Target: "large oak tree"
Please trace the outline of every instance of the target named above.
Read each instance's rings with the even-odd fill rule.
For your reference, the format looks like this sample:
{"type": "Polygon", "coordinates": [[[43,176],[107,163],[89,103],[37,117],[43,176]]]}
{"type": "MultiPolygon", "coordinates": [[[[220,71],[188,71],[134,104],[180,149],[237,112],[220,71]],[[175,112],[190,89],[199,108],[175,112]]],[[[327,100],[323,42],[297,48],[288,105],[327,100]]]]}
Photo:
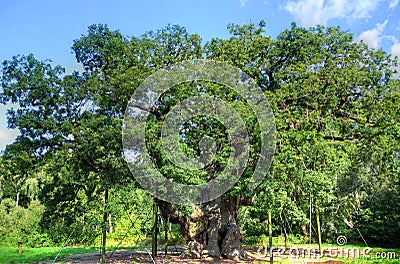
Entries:
{"type": "MultiPolygon", "coordinates": [[[[249,133],[251,145],[248,167],[239,181],[231,190],[216,200],[189,209],[160,200],[156,201],[162,213],[170,222],[180,224],[182,234],[188,244],[187,256],[197,257],[207,249],[209,256],[237,258],[246,256],[241,246],[242,237],[237,221],[240,205],[253,205],[256,197],[259,218],[268,210],[287,213],[292,224],[304,232],[308,200],[312,196],[320,212],[328,218],[337,204],[341,206],[340,197],[352,197],[360,204],[360,194],[368,187],[369,192],[379,191],[379,197],[388,196],[387,192],[380,192],[374,184],[360,183],[362,175],[372,172],[374,178],[388,181],[398,187],[399,181],[398,155],[399,132],[399,81],[393,76],[396,63],[386,52],[369,49],[364,43],[355,43],[351,34],[334,27],[301,28],[295,25],[281,33],[275,40],[265,35],[265,22],[258,25],[229,25],[231,37],[227,39],[213,39],[204,45],[199,35],[187,33],[181,26],[172,26],[137,37],[128,38],[104,25],[91,25],[87,34],[75,41],[72,48],[77,60],[83,67],[83,71],[66,74],[62,67],[39,61],[32,55],[15,57],[2,65],[0,102],[18,104],[18,108],[8,112],[9,127],[20,129],[19,141],[28,141],[30,149],[56,176],[48,183],[42,198],[47,206],[47,221],[54,221],[69,214],[73,208],[73,217],[68,218],[69,224],[79,217],[84,220],[87,203],[94,201],[107,203],[108,191],[118,185],[134,182],[122,155],[121,131],[123,115],[129,99],[143,80],[159,69],[184,60],[205,58],[223,61],[239,68],[252,77],[263,90],[275,113],[277,149],[271,171],[265,171],[266,179],[255,191],[247,191],[248,180],[253,173],[259,149],[259,125],[251,109],[239,96],[225,87],[207,82],[180,84],[161,97],[148,122],[147,145],[159,169],[165,177],[184,183],[197,184],[213,178],[223,168],[229,154],[228,139],[221,123],[212,118],[198,117],[185,124],[184,136],[180,146],[193,156],[199,154],[199,141],[205,134],[216,138],[219,148],[219,155],[207,169],[196,174],[171,166],[161,147],[160,127],[168,111],[181,101],[201,91],[219,97],[228,102],[242,115],[249,133]],[[64,204],[68,210],[60,209],[59,204],[64,204]],[[385,179],[389,174],[393,177],[392,181],[385,179]]],[[[371,222],[382,216],[373,211],[361,214],[371,222]]],[[[358,217],[361,209],[356,207],[348,217],[358,217]]],[[[399,199],[398,193],[390,192],[391,199],[399,199]]],[[[377,202],[367,200],[373,209],[377,202]]],[[[393,219],[387,219],[387,224],[393,224],[393,219]]]]}

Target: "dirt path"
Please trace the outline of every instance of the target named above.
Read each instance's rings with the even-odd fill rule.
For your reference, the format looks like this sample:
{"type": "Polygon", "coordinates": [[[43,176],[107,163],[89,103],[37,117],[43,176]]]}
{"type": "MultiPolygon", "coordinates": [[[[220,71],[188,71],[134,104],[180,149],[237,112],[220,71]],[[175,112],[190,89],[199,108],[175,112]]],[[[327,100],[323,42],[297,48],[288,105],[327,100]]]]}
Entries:
{"type": "MultiPolygon", "coordinates": [[[[269,257],[257,252],[259,248],[255,247],[244,247],[249,256],[249,258],[245,260],[233,261],[235,260],[205,258],[201,259],[182,259],[179,257],[184,248],[171,247],[169,249],[167,257],[164,257],[164,249],[160,249],[158,252],[158,256],[154,260],[151,256],[151,249],[118,250],[114,252],[111,251],[107,252],[107,263],[119,264],[120,263],[151,263],[162,264],[175,263],[182,264],[219,263],[249,263],[253,264],[262,263],[269,263],[269,257]]],[[[76,264],[89,264],[100,263],[101,256],[99,252],[95,253],[88,253],[68,256],[63,258],[55,263],[76,264]]],[[[316,259],[304,258],[296,259],[288,255],[282,255],[279,257],[277,256],[273,259],[287,259],[288,263],[319,263],[322,259],[316,259]]],[[[45,264],[52,263],[52,261],[47,261],[38,263],[45,264]]],[[[343,263],[334,261],[329,263],[343,263]]]]}
{"type": "MultiPolygon", "coordinates": [[[[248,260],[242,261],[236,261],[224,259],[218,260],[210,258],[203,258],[202,260],[186,259],[181,259],[179,256],[183,249],[171,250],[168,253],[167,257],[164,257],[164,249],[158,251],[158,257],[154,258],[154,262],[151,256],[151,249],[137,249],[133,250],[117,250],[110,256],[112,252],[108,252],[108,256],[107,263],[119,264],[120,263],[157,263],[155,264],[180,263],[182,264],[189,263],[193,264],[202,263],[258,263],[252,256],[248,260]]],[[[84,264],[89,264],[100,263],[100,257],[101,257],[99,253],[89,253],[85,254],[73,255],[62,259],[67,264],[73,264],[77,263],[84,264]]]]}

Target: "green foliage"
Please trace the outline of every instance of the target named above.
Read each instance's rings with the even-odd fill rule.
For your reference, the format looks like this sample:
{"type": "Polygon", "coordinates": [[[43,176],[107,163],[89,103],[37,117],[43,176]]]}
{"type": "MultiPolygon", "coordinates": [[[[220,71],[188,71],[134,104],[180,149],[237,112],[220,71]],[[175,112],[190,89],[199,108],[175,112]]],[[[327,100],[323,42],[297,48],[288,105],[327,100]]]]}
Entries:
{"type": "MultiPolygon", "coordinates": [[[[61,248],[57,247],[28,248],[23,248],[23,253],[21,254],[18,253],[18,247],[0,247],[0,263],[32,263],[40,261],[48,260],[53,261],[58,254],[58,260],[63,257],[75,254],[82,254],[87,253],[98,252],[99,249],[95,247],[82,247],[78,248],[74,247],[61,248]]],[[[111,251],[114,248],[110,248],[111,251]]]]}
{"type": "Polygon", "coordinates": [[[19,242],[28,247],[36,247],[47,246],[51,244],[46,233],[43,233],[39,226],[39,222],[44,210],[44,206],[37,201],[33,201],[27,209],[20,206],[15,206],[15,202],[10,199],[3,199],[0,204],[0,245],[5,246],[17,246],[19,242]]]}
{"type": "Polygon", "coordinates": [[[110,245],[117,245],[136,246],[146,244],[147,238],[150,237],[152,227],[151,214],[151,209],[153,204],[151,196],[143,190],[139,189],[132,189],[128,187],[122,187],[119,189],[114,191],[110,200],[109,208],[110,219],[114,219],[114,224],[112,224],[112,233],[110,229],[109,230],[110,245]]]}

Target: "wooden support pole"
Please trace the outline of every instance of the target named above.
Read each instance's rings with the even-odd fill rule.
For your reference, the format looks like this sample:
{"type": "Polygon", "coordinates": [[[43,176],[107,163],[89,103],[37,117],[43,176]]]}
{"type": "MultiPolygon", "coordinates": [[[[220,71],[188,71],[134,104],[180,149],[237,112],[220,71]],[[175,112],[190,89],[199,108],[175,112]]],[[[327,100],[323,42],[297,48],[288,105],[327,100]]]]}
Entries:
{"type": "Polygon", "coordinates": [[[108,198],[109,192],[108,188],[105,189],[104,200],[104,208],[103,215],[102,234],[102,248],[101,259],[101,263],[106,263],[106,247],[107,233],[108,207],[108,198]]]}
{"type": "Polygon", "coordinates": [[[310,193],[309,210],[309,222],[310,220],[309,225],[309,244],[312,244],[312,213],[313,209],[312,204],[312,200],[311,191],[310,193]]]}
{"type": "Polygon", "coordinates": [[[270,263],[272,264],[273,262],[273,250],[272,233],[272,213],[270,209],[268,212],[268,225],[269,239],[269,243],[270,259],[270,263]]]}
{"type": "Polygon", "coordinates": [[[281,222],[283,227],[284,233],[284,239],[285,247],[287,250],[288,246],[288,236],[286,228],[286,223],[283,218],[282,216],[282,212],[281,211],[280,216],[281,222]]]}
{"type": "Polygon", "coordinates": [[[167,256],[168,240],[168,219],[166,216],[164,223],[164,232],[165,232],[164,236],[165,246],[164,254],[165,258],[167,256]]]}
{"type": "Polygon", "coordinates": [[[157,242],[158,224],[158,207],[156,202],[156,198],[154,198],[153,209],[153,230],[152,239],[152,254],[153,260],[157,255],[157,242]]]}
{"type": "Polygon", "coordinates": [[[323,250],[322,247],[321,227],[320,224],[319,212],[320,211],[316,210],[316,214],[317,228],[318,236],[319,252],[322,257],[323,250]]]}

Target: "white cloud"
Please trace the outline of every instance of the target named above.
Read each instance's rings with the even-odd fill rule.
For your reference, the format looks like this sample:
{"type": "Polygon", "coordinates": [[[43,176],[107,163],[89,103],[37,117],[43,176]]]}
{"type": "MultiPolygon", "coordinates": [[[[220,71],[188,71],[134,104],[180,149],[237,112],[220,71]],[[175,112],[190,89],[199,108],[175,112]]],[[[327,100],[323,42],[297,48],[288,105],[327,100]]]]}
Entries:
{"type": "Polygon", "coordinates": [[[389,5],[389,8],[394,8],[398,5],[399,1],[400,0],[392,0],[389,5]]]}
{"type": "Polygon", "coordinates": [[[382,23],[377,23],[376,26],[377,30],[381,32],[383,32],[388,22],[388,19],[387,19],[382,23]]]}
{"type": "Polygon", "coordinates": [[[391,53],[393,56],[397,56],[400,60],[400,42],[398,40],[392,45],[391,49],[391,53]]]}
{"type": "Polygon", "coordinates": [[[19,132],[18,130],[2,129],[0,131],[0,151],[4,149],[5,149],[6,145],[7,145],[13,142],[18,134],[19,134],[19,132]]]}
{"type": "MultiPolygon", "coordinates": [[[[392,42],[392,46],[390,48],[390,53],[393,57],[393,58],[397,56],[399,63],[400,63],[400,42],[398,38],[397,40],[397,37],[393,35],[384,34],[384,31],[386,26],[388,22],[387,18],[384,23],[377,23],[375,27],[372,29],[362,32],[356,40],[358,42],[362,40],[370,47],[375,49],[380,47],[381,45],[381,41],[384,39],[389,40],[392,42]]],[[[400,64],[397,68],[397,72],[396,77],[400,77],[400,64]]]]}
{"type": "Polygon", "coordinates": [[[284,7],[289,12],[304,26],[314,26],[318,24],[325,25],[330,19],[339,18],[359,19],[368,18],[371,16],[371,12],[375,10],[381,0],[310,0],[299,0],[297,1],[288,1],[284,7]]]}
{"type": "Polygon", "coordinates": [[[249,0],[239,0],[240,2],[240,6],[242,6],[242,7],[246,5],[248,1],[249,0]]]}
{"type": "Polygon", "coordinates": [[[390,51],[392,56],[395,57],[397,56],[397,59],[399,63],[399,66],[396,68],[397,72],[395,75],[395,77],[400,78],[400,43],[398,39],[394,37],[393,38],[393,45],[391,47],[391,51],[390,51]]]}
{"type": "Polygon", "coordinates": [[[384,36],[382,34],[388,21],[387,18],[384,23],[377,23],[375,27],[375,28],[362,32],[356,40],[358,43],[362,40],[370,47],[375,49],[379,47],[380,43],[380,42],[384,36]]]}
{"type": "Polygon", "coordinates": [[[355,18],[356,19],[368,18],[371,17],[370,13],[375,10],[377,6],[380,1],[376,0],[377,1],[371,0],[355,0],[357,1],[352,1],[352,6],[353,10],[349,12],[349,15],[355,18]]]}
{"type": "Polygon", "coordinates": [[[358,38],[357,39],[358,43],[361,39],[362,40],[370,47],[373,48],[377,48],[379,45],[379,36],[382,34],[375,28],[373,29],[362,32],[358,38]]]}
{"type": "Polygon", "coordinates": [[[327,21],[321,21],[321,10],[323,6],[323,1],[321,0],[306,0],[297,2],[291,1],[287,2],[287,3],[284,8],[289,12],[295,16],[295,19],[300,21],[303,25],[307,26],[311,26],[315,24],[319,24],[319,23],[323,24],[327,21]],[[309,15],[312,14],[314,15],[309,15]]]}

